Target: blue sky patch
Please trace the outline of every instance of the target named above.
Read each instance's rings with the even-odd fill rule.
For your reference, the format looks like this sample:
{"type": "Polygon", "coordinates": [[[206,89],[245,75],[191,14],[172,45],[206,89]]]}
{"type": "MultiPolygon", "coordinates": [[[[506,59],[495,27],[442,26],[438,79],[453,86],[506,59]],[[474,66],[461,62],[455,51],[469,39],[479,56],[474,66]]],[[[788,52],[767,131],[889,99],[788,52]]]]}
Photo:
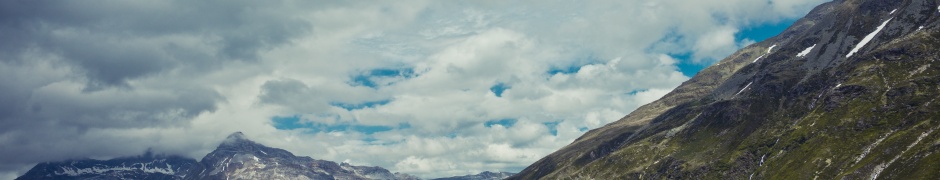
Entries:
{"type": "Polygon", "coordinates": [[[676,65],[681,73],[686,76],[688,77],[692,77],[707,66],[706,64],[702,63],[697,63],[693,62],[691,53],[686,53],[684,54],[671,54],[669,55],[678,60],[679,60],[676,65]]]}
{"type": "Polygon", "coordinates": [[[575,62],[571,65],[566,67],[551,67],[548,71],[547,73],[551,76],[551,75],[560,74],[574,74],[578,72],[584,66],[592,64],[602,63],[603,61],[599,59],[593,55],[587,55],[582,58],[577,58],[575,62]]]}
{"type": "Polygon", "coordinates": [[[362,75],[358,75],[354,77],[353,78],[353,83],[354,85],[358,85],[374,88],[378,87],[377,86],[377,84],[373,81],[370,78],[370,76],[362,75]]]}
{"type": "Polygon", "coordinates": [[[548,71],[548,74],[552,75],[559,74],[573,74],[578,72],[582,66],[568,66],[570,67],[562,68],[553,68],[548,71]]]}
{"type": "Polygon", "coordinates": [[[368,108],[375,108],[375,107],[387,104],[391,102],[391,100],[382,100],[378,101],[370,101],[357,104],[344,103],[336,102],[331,102],[330,105],[338,107],[343,108],[349,111],[368,108]]]}
{"type": "MultiPolygon", "coordinates": [[[[789,19],[774,23],[768,23],[762,24],[752,27],[740,29],[742,30],[735,34],[735,42],[740,42],[746,39],[750,39],[759,42],[780,34],[782,32],[796,21],[798,19],[789,19]]],[[[691,53],[683,53],[681,54],[668,54],[679,61],[676,65],[679,69],[685,76],[692,77],[705,68],[712,64],[698,63],[694,63],[691,56],[691,53]]]]}
{"type": "Polygon", "coordinates": [[[644,92],[649,90],[647,89],[636,89],[632,91],[627,93],[629,95],[634,95],[634,96],[641,92],[644,92]]]}
{"type": "Polygon", "coordinates": [[[301,117],[297,116],[292,116],[282,117],[276,116],[272,118],[272,122],[274,126],[276,129],[285,130],[291,130],[301,128],[304,126],[299,122],[301,117]]]}
{"type": "Polygon", "coordinates": [[[795,23],[796,19],[789,19],[775,23],[769,23],[763,24],[756,26],[743,29],[738,33],[735,36],[736,41],[740,41],[744,39],[750,39],[759,42],[767,39],[777,35],[785,30],[794,23],[795,23]]]}
{"type": "Polygon", "coordinates": [[[285,116],[287,117],[276,116],[272,118],[273,125],[276,129],[283,130],[288,130],[303,129],[309,133],[332,132],[358,132],[370,135],[379,132],[389,131],[394,129],[393,127],[383,126],[379,126],[359,125],[343,123],[341,124],[328,124],[312,122],[302,122],[300,115],[295,115],[293,116],[285,116]]]}
{"type": "Polygon", "coordinates": [[[485,122],[484,125],[486,127],[492,127],[493,125],[497,125],[497,124],[507,128],[512,127],[517,121],[517,119],[501,119],[499,120],[493,120],[485,122]]]}
{"type": "Polygon", "coordinates": [[[497,83],[497,84],[493,86],[490,88],[491,92],[492,92],[498,97],[502,97],[502,93],[507,89],[511,88],[511,86],[509,86],[503,83],[497,83]]]}
{"type": "Polygon", "coordinates": [[[381,85],[386,85],[384,84],[377,84],[373,78],[378,77],[403,77],[408,78],[414,76],[414,70],[409,68],[407,69],[390,69],[382,68],[370,70],[358,75],[352,77],[352,85],[359,85],[368,87],[372,88],[376,88],[381,85]]]}
{"type": "Polygon", "coordinates": [[[553,136],[557,136],[558,133],[557,128],[557,126],[561,123],[559,122],[544,122],[546,123],[542,123],[549,129],[549,131],[553,136]]]}

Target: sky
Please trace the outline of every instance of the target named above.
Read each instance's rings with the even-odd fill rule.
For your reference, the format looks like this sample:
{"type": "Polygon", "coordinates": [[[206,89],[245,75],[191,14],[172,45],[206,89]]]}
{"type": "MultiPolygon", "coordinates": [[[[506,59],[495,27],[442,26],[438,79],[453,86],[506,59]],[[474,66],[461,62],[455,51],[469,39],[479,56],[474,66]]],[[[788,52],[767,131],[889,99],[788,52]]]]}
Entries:
{"type": "Polygon", "coordinates": [[[383,1],[219,0],[193,1],[41,0],[0,0],[0,105],[0,179],[12,179],[40,162],[82,158],[104,159],[142,154],[146,151],[200,158],[214,149],[229,134],[240,131],[254,141],[312,158],[381,167],[426,178],[471,174],[487,171],[517,171],[575,140],[586,131],[613,122],[642,105],[658,99],[695,74],[742,47],[775,35],[824,0],[657,0],[430,1],[420,0],[383,1]]]}

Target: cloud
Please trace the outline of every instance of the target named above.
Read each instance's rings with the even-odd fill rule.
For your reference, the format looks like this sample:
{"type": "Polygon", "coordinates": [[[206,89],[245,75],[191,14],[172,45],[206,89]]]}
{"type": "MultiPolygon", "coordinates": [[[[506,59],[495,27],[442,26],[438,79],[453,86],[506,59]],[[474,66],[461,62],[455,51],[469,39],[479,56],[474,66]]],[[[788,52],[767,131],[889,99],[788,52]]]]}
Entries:
{"type": "Polygon", "coordinates": [[[615,121],[641,105],[655,100],[689,78],[679,72],[678,63],[709,64],[754,41],[734,38],[741,29],[798,17],[822,0],[728,1],[724,0],[608,1],[558,1],[454,2],[413,0],[391,2],[273,1],[178,1],[132,2],[101,0],[93,1],[0,1],[0,74],[0,152],[0,177],[21,174],[34,163],[83,157],[106,158],[139,154],[147,150],[202,158],[230,133],[241,130],[254,140],[313,158],[380,166],[429,178],[476,173],[486,170],[516,171],[574,140],[585,131],[615,121]],[[675,59],[685,54],[691,59],[675,59]]]}

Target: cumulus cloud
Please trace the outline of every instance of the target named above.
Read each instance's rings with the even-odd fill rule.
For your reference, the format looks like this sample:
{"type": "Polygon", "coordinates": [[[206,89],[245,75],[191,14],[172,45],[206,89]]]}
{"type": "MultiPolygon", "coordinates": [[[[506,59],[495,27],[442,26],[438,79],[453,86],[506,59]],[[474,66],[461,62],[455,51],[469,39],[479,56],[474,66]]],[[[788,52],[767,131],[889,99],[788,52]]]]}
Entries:
{"type": "Polygon", "coordinates": [[[107,158],[140,154],[147,150],[201,158],[230,133],[241,130],[259,142],[313,158],[379,166],[424,177],[463,175],[486,170],[516,171],[574,140],[585,131],[616,120],[643,104],[656,100],[687,79],[677,68],[678,63],[710,64],[754,40],[734,38],[742,29],[801,16],[822,0],[753,0],[577,1],[484,1],[462,2],[413,0],[389,2],[277,1],[28,1],[0,1],[0,73],[0,149],[0,175],[14,177],[36,163],[82,157],[107,158]],[[277,117],[297,118],[297,127],[278,129],[277,117]],[[674,59],[677,54],[688,54],[691,59],[674,59]]]}

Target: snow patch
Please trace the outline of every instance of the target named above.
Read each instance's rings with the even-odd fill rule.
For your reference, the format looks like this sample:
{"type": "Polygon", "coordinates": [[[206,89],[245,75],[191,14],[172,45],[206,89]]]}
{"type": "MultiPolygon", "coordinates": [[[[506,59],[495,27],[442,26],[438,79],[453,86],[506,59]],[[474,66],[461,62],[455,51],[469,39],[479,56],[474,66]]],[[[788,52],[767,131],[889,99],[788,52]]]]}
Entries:
{"type": "Polygon", "coordinates": [[[161,168],[153,166],[151,163],[136,163],[129,166],[123,165],[119,167],[94,167],[88,168],[66,167],[61,168],[62,171],[55,171],[54,173],[57,175],[80,176],[86,174],[99,174],[114,171],[134,171],[139,170],[148,173],[158,173],[170,175],[174,175],[176,173],[169,164],[166,164],[167,168],[161,168]]]}
{"type": "Polygon", "coordinates": [[[845,56],[847,58],[852,56],[868,43],[886,26],[893,18],[890,18],[884,22],[879,26],[877,28],[875,31],[869,34],[860,41],[855,47],[852,51],[845,56]]]}
{"type": "Polygon", "coordinates": [[[762,55],[758,57],[751,62],[754,63],[763,57],[765,56],[763,55],[762,55]]]}
{"type": "Polygon", "coordinates": [[[804,57],[810,53],[815,47],[818,44],[815,44],[810,47],[809,47],[797,54],[797,57],[804,57]]]}
{"type": "Polygon", "coordinates": [[[919,31],[923,29],[924,27],[925,26],[920,26],[917,31],[919,31]]]}
{"type": "Polygon", "coordinates": [[[837,84],[836,88],[840,87],[842,84],[840,83],[841,84],[837,84]]]}
{"type": "Polygon", "coordinates": [[[888,13],[891,14],[895,13],[897,9],[895,9],[890,12],[888,13]]]}
{"type": "Polygon", "coordinates": [[[761,167],[764,162],[766,155],[766,154],[762,156],[760,160],[759,167],[761,167]]]}
{"type": "Polygon", "coordinates": [[[771,53],[772,51],[777,45],[775,44],[776,45],[772,45],[772,46],[768,48],[767,53],[771,53]]]}
{"type": "Polygon", "coordinates": [[[739,95],[741,93],[749,87],[753,82],[749,82],[747,85],[738,92],[734,95],[736,96],[739,95]]]}

